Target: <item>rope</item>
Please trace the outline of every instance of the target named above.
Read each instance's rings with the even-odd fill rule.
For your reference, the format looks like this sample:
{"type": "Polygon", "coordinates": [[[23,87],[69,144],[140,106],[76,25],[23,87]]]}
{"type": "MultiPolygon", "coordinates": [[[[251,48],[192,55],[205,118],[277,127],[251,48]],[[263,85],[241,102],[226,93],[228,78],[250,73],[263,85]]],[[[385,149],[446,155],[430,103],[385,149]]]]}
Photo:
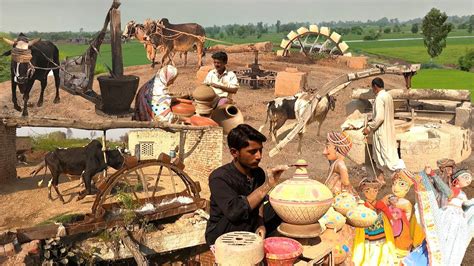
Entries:
{"type": "Polygon", "coordinates": [[[181,31],[169,28],[167,28],[163,25],[159,24],[157,24],[158,27],[174,32],[187,35],[194,37],[198,39],[202,42],[205,42],[205,40],[213,41],[215,42],[222,43],[230,45],[237,45],[234,43],[228,42],[207,37],[208,36],[202,36],[193,34],[186,32],[181,31]]]}
{"type": "Polygon", "coordinates": [[[32,57],[31,50],[29,49],[25,49],[13,48],[11,53],[11,57],[13,61],[20,63],[28,63],[31,61],[32,57]]]}

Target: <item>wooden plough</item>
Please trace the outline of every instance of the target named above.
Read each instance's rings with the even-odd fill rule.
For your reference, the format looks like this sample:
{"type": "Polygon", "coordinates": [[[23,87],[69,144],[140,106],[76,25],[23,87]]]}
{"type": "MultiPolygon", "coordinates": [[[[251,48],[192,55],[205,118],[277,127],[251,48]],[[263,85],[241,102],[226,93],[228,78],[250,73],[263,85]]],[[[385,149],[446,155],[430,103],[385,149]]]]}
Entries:
{"type": "Polygon", "coordinates": [[[378,75],[387,74],[402,75],[405,77],[406,87],[411,88],[411,77],[416,74],[416,71],[420,69],[420,65],[418,64],[408,66],[404,65],[400,66],[393,66],[387,67],[383,65],[374,65],[376,67],[361,71],[345,74],[325,84],[321,89],[317,91],[311,96],[309,106],[308,104],[303,112],[303,120],[300,120],[287,136],[282,140],[270,151],[269,156],[272,157],[276,155],[291,141],[295,138],[297,134],[301,132],[301,131],[311,118],[321,98],[327,95],[333,95],[348,86],[352,81],[378,75]]]}

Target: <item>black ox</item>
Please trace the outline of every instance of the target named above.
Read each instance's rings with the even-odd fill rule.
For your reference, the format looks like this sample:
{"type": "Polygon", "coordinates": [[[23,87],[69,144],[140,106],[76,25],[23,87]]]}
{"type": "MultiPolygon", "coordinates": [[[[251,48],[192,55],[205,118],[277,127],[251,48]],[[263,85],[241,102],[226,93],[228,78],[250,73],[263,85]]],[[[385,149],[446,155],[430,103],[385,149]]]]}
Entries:
{"type": "Polygon", "coordinates": [[[30,41],[24,34],[20,33],[19,37],[14,41],[4,38],[4,41],[11,45],[12,49],[2,54],[4,56],[12,55],[11,66],[11,77],[12,99],[15,110],[22,112],[22,116],[28,116],[27,106],[30,92],[35,80],[41,81],[41,91],[39,99],[37,103],[38,107],[42,106],[44,91],[47,85],[47,77],[50,70],[53,71],[55,81],[56,93],[54,103],[59,103],[60,99],[59,94],[60,77],[59,76],[59,50],[54,44],[48,41],[42,41],[38,39],[30,41]],[[16,86],[18,85],[20,91],[23,95],[23,109],[18,105],[16,93],[16,86]]]}
{"type": "MultiPolygon", "coordinates": [[[[42,169],[46,167],[50,170],[52,177],[51,183],[62,202],[65,202],[57,187],[60,174],[65,174],[69,175],[82,176],[86,189],[85,193],[81,193],[78,198],[79,200],[92,193],[92,177],[104,170],[109,166],[117,170],[123,166],[124,162],[124,158],[120,150],[105,150],[106,160],[104,158],[104,153],[102,150],[102,145],[98,140],[94,140],[84,147],[61,149],[58,148],[53,151],[46,154],[44,163],[41,165],[31,173],[34,177],[42,169]]],[[[51,201],[51,185],[49,185],[49,192],[48,196],[51,201]]],[[[38,184],[41,185],[42,181],[38,184]]]]}

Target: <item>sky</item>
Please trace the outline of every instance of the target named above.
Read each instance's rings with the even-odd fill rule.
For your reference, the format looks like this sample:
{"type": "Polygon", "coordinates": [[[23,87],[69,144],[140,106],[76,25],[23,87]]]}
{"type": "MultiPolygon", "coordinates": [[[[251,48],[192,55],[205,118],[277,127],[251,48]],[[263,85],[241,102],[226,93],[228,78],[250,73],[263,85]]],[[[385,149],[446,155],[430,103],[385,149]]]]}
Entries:
{"type": "MultiPolygon", "coordinates": [[[[279,20],[283,23],[290,22],[311,22],[357,20],[366,21],[367,19],[376,20],[383,17],[392,18],[397,18],[402,21],[424,16],[433,6],[451,15],[470,15],[474,13],[474,1],[470,0],[328,0],[236,0],[226,0],[222,1],[212,0],[122,0],[121,11],[122,26],[129,20],[143,21],[147,18],[159,19],[165,17],[169,19],[171,23],[195,22],[205,26],[262,22],[272,24],[279,20]]],[[[102,25],[107,11],[113,0],[0,0],[0,31],[9,32],[34,31],[78,31],[82,28],[86,31],[97,31],[102,25]]]]}

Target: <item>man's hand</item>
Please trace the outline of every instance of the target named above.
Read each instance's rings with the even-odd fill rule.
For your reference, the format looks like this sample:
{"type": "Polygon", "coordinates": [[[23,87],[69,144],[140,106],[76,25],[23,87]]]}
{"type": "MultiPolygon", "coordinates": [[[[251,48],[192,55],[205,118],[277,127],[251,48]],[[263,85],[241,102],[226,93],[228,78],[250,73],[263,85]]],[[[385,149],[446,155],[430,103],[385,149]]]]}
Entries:
{"type": "Polygon", "coordinates": [[[215,83],[211,83],[210,86],[218,89],[222,89],[226,87],[215,83]]]}
{"type": "Polygon", "coordinates": [[[265,238],[266,234],[266,229],[264,225],[262,225],[258,227],[255,233],[261,237],[263,239],[265,238]]]}
{"type": "Polygon", "coordinates": [[[368,135],[370,133],[370,129],[367,127],[366,126],[363,130],[363,134],[366,135],[368,135]]]}
{"type": "Polygon", "coordinates": [[[268,179],[268,183],[271,188],[275,187],[277,185],[280,178],[283,172],[289,169],[289,166],[287,165],[279,165],[275,167],[267,170],[268,179]]]}

